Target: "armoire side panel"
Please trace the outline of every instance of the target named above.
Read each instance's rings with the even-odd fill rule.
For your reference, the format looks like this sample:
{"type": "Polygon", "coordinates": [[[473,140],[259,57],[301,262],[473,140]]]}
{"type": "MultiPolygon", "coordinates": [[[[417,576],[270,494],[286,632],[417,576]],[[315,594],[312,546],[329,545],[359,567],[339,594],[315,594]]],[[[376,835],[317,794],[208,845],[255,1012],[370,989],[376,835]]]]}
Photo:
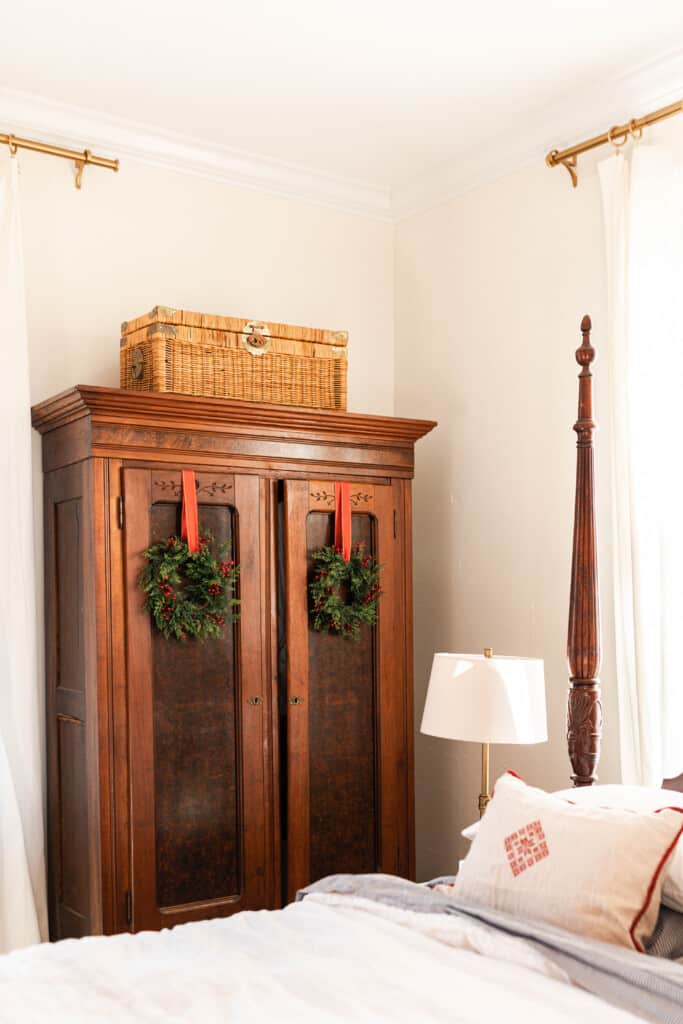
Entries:
{"type": "MultiPolygon", "coordinates": [[[[60,867],[58,883],[60,916],[67,919],[78,934],[82,934],[78,923],[87,921],[89,914],[89,896],[88,875],[81,869],[88,859],[88,824],[87,801],[83,799],[83,787],[86,774],[86,748],[84,723],[58,715],[56,724],[59,800],[59,861],[60,867]]],[[[62,934],[69,929],[62,926],[62,934]]]]}
{"type": "Polygon", "coordinates": [[[48,883],[51,939],[90,935],[99,925],[101,912],[98,840],[96,822],[98,805],[96,769],[97,729],[93,688],[94,616],[92,609],[92,529],[89,491],[90,464],[84,461],[47,475],[44,493],[45,515],[46,717],[48,799],[48,883]]]}
{"type": "MultiPolygon", "coordinates": [[[[314,880],[336,872],[368,873],[377,870],[377,845],[376,785],[375,630],[364,628],[358,643],[310,630],[308,640],[308,702],[310,781],[310,873],[314,880]]],[[[333,542],[333,515],[321,512],[309,512],[306,527],[309,576],[314,572],[313,552],[333,542]]],[[[368,551],[373,551],[373,518],[367,515],[352,515],[353,540],[363,542],[368,551]]]]}
{"type": "Polygon", "coordinates": [[[53,506],[55,547],[56,651],[57,688],[83,693],[85,689],[85,671],[82,628],[83,596],[82,565],[83,552],[82,539],[84,509],[82,496],[56,502],[53,506]]]}

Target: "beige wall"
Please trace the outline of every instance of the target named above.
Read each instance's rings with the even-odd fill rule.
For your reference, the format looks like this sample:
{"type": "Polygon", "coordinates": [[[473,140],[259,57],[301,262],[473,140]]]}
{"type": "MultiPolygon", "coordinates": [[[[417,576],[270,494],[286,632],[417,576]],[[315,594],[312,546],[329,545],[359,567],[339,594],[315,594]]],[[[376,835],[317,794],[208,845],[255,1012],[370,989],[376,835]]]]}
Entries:
{"type": "Polygon", "coordinates": [[[124,162],[119,175],[86,168],[82,193],[74,189],[68,163],[22,152],[20,159],[33,401],[78,382],[118,386],[119,323],[142,313],[158,303],[197,310],[348,330],[350,334],[349,409],[390,414],[393,410],[393,227],[306,203],[278,198],[132,162],[124,162]]]}
{"type": "MultiPolygon", "coordinates": [[[[595,165],[583,159],[578,190],[571,190],[566,172],[534,165],[399,224],[396,240],[396,413],[437,418],[440,427],[419,445],[415,487],[416,727],[420,719],[433,651],[480,651],[488,644],[501,653],[545,658],[549,714],[549,744],[493,750],[493,777],[510,765],[532,783],[555,788],[570,784],[565,738],[566,663],[565,657],[575,458],[573,426],[577,399],[575,352],[582,313],[591,313],[598,352],[605,347],[605,277],[599,189],[595,165]]],[[[458,836],[461,828],[476,818],[480,755],[477,746],[418,736],[416,781],[418,869],[421,878],[453,870],[468,845],[458,836]]],[[[600,773],[603,781],[619,781],[618,744],[609,572],[606,358],[596,365],[600,545],[603,604],[605,739],[600,773]]]]}

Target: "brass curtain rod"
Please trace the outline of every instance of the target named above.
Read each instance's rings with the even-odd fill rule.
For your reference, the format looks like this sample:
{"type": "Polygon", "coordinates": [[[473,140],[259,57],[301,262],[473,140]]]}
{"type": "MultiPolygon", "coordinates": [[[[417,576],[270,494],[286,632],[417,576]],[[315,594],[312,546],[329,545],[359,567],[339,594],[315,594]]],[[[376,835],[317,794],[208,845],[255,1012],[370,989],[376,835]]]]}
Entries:
{"type": "Polygon", "coordinates": [[[119,167],[119,161],[94,155],[87,149],[81,151],[60,147],[34,140],[19,137],[10,133],[6,134],[0,133],[0,144],[7,144],[13,156],[21,148],[74,161],[76,171],[75,180],[76,189],[81,189],[84,166],[89,165],[106,168],[118,173],[119,167]]]}
{"type": "Polygon", "coordinates": [[[550,167],[561,165],[565,167],[570,175],[573,187],[577,187],[578,179],[576,169],[578,155],[603,145],[609,143],[617,148],[625,144],[630,136],[636,139],[641,137],[644,128],[670,117],[683,111],[683,101],[679,101],[636,119],[631,119],[628,123],[614,126],[604,133],[560,151],[554,149],[546,155],[546,164],[550,167]]]}

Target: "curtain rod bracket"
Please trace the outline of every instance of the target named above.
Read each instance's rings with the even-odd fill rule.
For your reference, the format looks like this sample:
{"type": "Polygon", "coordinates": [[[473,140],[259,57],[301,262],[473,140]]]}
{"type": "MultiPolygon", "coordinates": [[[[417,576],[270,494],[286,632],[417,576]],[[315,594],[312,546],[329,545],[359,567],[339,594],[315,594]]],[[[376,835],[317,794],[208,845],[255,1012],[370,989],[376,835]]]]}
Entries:
{"type": "Polygon", "coordinates": [[[88,149],[84,150],[82,159],[75,160],[75,185],[76,189],[80,190],[82,186],[83,171],[86,164],[90,163],[92,154],[88,149]]]}
{"type": "Polygon", "coordinates": [[[550,167],[561,165],[565,167],[569,174],[572,182],[572,187],[576,188],[578,184],[577,165],[577,156],[575,155],[564,157],[561,156],[558,150],[552,150],[546,157],[546,164],[550,167]]]}

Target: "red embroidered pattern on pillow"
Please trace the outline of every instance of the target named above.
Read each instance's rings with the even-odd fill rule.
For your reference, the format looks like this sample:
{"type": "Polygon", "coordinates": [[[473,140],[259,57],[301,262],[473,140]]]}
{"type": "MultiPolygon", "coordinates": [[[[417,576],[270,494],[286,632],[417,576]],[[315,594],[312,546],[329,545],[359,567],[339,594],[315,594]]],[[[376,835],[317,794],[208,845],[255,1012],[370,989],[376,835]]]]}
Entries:
{"type": "Polygon", "coordinates": [[[513,833],[505,838],[504,843],[507,859],[512,872],[515,877],[550,855],[546,838],[540,820],[536,820],[513,833]]]}

